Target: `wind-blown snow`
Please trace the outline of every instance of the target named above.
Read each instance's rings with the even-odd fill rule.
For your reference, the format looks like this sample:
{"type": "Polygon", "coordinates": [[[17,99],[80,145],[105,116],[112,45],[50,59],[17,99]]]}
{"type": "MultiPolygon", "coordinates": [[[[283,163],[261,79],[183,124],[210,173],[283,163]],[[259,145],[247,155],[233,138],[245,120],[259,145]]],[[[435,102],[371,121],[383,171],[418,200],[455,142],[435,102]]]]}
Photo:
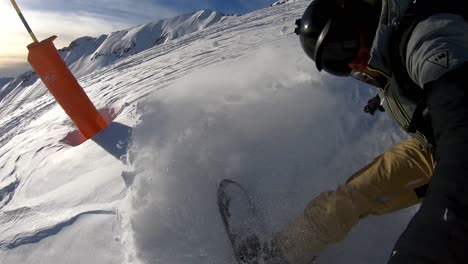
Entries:
{"type": "MultiPolygon", "coordinates": [[[[385,115],[369,116],[361,110],[374,91],[350,79],[336,78],[316,72],[312,63],[303,53],[294,32],[294,21],[301,16],[309,1],[297,1],[271,7],[242,16],[230,18],[205,28],[141,51],[81,77],[79,81],[98,108],[114,109],[117,115],[111,126],[95,138],[73,148],[60,142],[74,127],[40,82],[24,88],[11,89],[1,102],[0,133],[0,263],[143,263],[234,263],[234,259],[217,210],[215,197],[218,183],[225,177],[241,182],[253,197],[271,232],[275,232],[302,210],[309,200],[322,191],[332,189],[388,147],[406,137],[385,115]],[[131,139],[132,145],[127,155],[125,149],[131,139]]],[[[391,253],[392,246],[413,213],[410,209],[396,214],[365,219],[354,229],[346,240],[325,250],[320,258],[322,263],[383,263],[391,253]]],[[[96,41],[83,37],[76,42],[96,41]]]]}

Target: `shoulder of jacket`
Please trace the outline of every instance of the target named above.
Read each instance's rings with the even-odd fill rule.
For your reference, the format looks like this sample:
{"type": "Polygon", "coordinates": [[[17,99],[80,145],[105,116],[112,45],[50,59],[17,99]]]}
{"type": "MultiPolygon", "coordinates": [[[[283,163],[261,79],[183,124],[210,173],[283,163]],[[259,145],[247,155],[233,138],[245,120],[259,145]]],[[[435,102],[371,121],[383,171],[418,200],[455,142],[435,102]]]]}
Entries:
{"type": "Polygon", "coordinates": [[[468,61],[468,35],[465,33],[468,32],[468,24],[465,19],[459,15],[443,13],[431,16],[417,24],[409,39],[407,44],[406,59],[405,65],[412,80],[422,87],[427,83],[435,80],[444,74],[459,67],[468,61]]]}
{"type": "Polygon", "coordinates": [[[402,18],[406,13],[411,4],[415,0],[382,0],[382,8],[380,22],[377,29],[373,44],[370,51],[371,55],[369,62],[369,66],[373,68],[378,69],[388,75],[392,73],[390,62],[391,62],[390,53],[392,48],[391,38],[392,34],[396,28],[400,26],[402,18]]]}

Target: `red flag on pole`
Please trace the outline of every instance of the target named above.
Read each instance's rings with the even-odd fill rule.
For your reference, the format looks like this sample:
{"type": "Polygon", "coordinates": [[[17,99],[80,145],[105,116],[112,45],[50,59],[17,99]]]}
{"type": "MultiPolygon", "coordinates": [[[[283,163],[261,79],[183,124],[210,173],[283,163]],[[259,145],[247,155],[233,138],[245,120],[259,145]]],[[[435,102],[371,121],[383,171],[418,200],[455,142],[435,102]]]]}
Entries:
{"type": "Polygon", "coordinates": [[[56,35],[39,42],[37,39],[20,10],[15,0],[11,0],[11,2],[21,20],[34,42],[27,46],[29,52],[28,57],[28,61],[56,100],[61,106],[76,125],[83,136],[87,139],[91,138],[107,126],[108,124],[99,113],[60,56],[52,41],[56,39],[56,35]]]}
{"type": "Polygon", "coordinates": [[[55,35],[40,42],[34,42],[27,46],[29,52],[28,57],[28,61],[56,100],[76,125],[82,134],[88,139],[92,137],[106,127],[107,123],[97,110],[62,59],[53,43],[56,37],[55,35]]]}

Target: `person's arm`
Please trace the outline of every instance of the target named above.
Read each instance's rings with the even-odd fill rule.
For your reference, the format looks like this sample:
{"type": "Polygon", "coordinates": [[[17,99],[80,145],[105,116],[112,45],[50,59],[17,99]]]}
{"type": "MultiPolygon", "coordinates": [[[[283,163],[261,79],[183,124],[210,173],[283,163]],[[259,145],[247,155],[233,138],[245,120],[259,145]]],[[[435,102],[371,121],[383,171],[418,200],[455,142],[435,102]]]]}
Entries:
{"type": "Polygon", "coordinates": [[[414,81],[423,86],[436,144],[436,164],[435,171],[426,196],[419,210],[409,224],[397,242],[388,263],[393,264],[403,264],[442,263],[447,264],[468,262],[468,85],[468,41],[466,33],[456,34],[457,29],[463,32],[468,27],[463,19],[460,17],[453,20],[441,20],[426,24],[408,44],[407,68],[414,81]],[[448,36],[443,37],[443,31],[431,31],[430,26],[434,29],[458,23],[458,28],[449,28],[448,36]]]}
{"type": "Polygon", "coordinates": [[[427,84],[425,90],[437,148],[436,157],[436,168],[426,196],[420,208],[396,244],[389,263],[393,264],[402,263],[466,263],[468,259],[468,113],[468,63],[462,68],[449,72],[437,80],[427,84]]]}

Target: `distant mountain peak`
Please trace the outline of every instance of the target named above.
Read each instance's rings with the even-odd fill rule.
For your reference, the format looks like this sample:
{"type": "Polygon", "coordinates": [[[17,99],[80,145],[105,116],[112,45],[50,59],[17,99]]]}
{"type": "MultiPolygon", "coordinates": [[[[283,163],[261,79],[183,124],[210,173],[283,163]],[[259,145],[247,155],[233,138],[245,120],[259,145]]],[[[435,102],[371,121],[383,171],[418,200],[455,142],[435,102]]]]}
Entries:
{"type": "MultiPolygon", "coordinates": [[[[207,9],[190,13],[167,19],[151,22],[97,37],[84,36],[72,41],[68,47],[64,47],[58,50],[61,56],[76,78],[83,76],[110,65],[120,60],[133,55],[184,36],[207,28],[222,22],[233,15],[226,15],[220,12],[207,9]]],[[[0,96],[0,102],[12,91],[17,88],[29,86],[38,80],[33,70],[22,74],[15,79],[9,78],[4,78],[0,79],[0,88],[2,88],[0,96]]]]}
{"type": "Polygon", "coordinates": [[[103,35],[97,38],[85,37],[80,38],[74,41],[67,47],[60,49],[61,55],[74,74],[78,76],[82,76],[100,68],[107,66],[121,59],[135,54],[151,48],[157,45],[165,44],[167,42],[204,29],[221,22],[228,16],[221,12],[213,11],[208,9],[181,15],[173,18],[161,20],[140,25],[124,30],[113,32],[107,35],[103,35]]]}
{"type": "Polygon", "coordinates": [[[296,2],[298,0],[280,0],[276,2],[271,5],[271,6],[275,6],[288,3],[292,2],[296,2]]]}

